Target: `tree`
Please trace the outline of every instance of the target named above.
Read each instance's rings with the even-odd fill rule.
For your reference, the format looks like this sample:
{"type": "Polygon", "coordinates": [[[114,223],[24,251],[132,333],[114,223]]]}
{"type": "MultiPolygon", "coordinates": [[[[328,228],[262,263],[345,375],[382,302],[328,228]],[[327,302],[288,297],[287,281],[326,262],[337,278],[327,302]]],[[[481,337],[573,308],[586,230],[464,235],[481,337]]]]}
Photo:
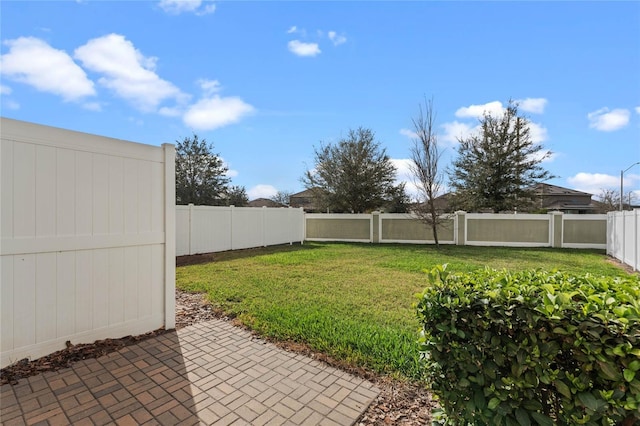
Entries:
{"type": "Polygon", "coordinates": [[[200,140],[195,133],[192,138],[186,138],[181,142],[176,140],[176,204],[215,205],[224,205],[230,179],[226,175],[228,170],[219,155],[213,153],[213,144],[208,144],[205,139],[200,140]]]}
{"type": "Polygon", "coordinates": [[[411,200],[405,189],[405,183],[403,182],[393,188],[390,197],[389,201],[384,205],[382,209],[388,213],[408,213],[409,207],[411,200]]]}
{"type": "Polygon", "coordinates": [[[454,161],[449,174],[451,187],[455,194],[452,201],[455,207],[470,211],[490,209],[494,212],[509,211],[528,208],[532,203],[535,196],[534,191],[535,184],[554,177],[539,164],[551,155],[551,151],[544,151],[541,145],[534,143],[531,138],[528,118],[518,115],[518,104],[510,100],[506,109],[501,117],[494,117],[486,113],[480,121],[480,132],[465,139],[459,139],[458,156],[454,161]]]}
{"type": "Polygon", "coordinates": [[[278,191],[275,195],[270,198],[270,199],[276,203],[277,203],[281,204],[285,206],[289,206],[290,204],[290,198],[292,194],[292,192],[288,191],[278,191]]]}
{"type": "MultiPolygon", "coordinates": [[[[620,207],[620,194],[619,190],[611,189],[601,189],[601,191],[596,197],[599,201],[601,207],[597,210],[601,213],[606,213],[612,211],[618,211],[620,207]]],[[[632,202],[635,198],[635,194],[631,191],[628,191],[625,195],[623,199],[623,208],[625,209],[630,208],[632,202]]]]}
{"type": "Polygon", "coordinates": [[[226,197],[227,201],[227,205],[231,206],[240,207],[247,206],[249,202],[248,196],[246,190],[244,186],[231,186],[227,189],[227,193],[226,197]]]}
{"type": "Polygon", "coordinates": [[[375,139],[374,131],[361,127],[356,130],[349,130],[347,137],[342,139],[336,144],[322,145],[314,150],[315,169],[307,171],[302,179],[304,185],[313,191],[319,206],[323,210],[327,209],[338,212],[362,213],[380,208],[397,196],[398,188],[393,185],[397,171],[386,152],[375,139]]]}
{"type": "Polygon", "coordinates": [[[435,199],[440,195],[443,178],[442,172],[439,168],[439,162],[442,155],[438,145],[437,131],[435,129],[435,122],[436,114],[433,107],[433,100],[424,99],[424,107],[420,103],[417,117],[411,119],[416,136],[413,141],[410,151],[411,162],[409,167],[418,192],[417,201],[413,211],[425,224],[431,228],[437,249],[439,245],[437,229],[444,222],[440,211],[436,207],[435,199]]]}

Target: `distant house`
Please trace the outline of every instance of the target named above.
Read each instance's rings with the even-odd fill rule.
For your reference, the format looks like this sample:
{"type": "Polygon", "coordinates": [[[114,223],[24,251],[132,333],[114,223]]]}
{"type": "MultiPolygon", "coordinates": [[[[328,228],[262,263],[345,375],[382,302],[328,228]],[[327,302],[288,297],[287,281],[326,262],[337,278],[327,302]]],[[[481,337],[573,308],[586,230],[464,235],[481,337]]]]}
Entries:
{"type": "Polygon", "coordinates": [[[536,205],[539,209],[549,211],[558,211],[570,214],[587,214],[600,212],[600,204],[591,199],[592,194],[587,193],[550,184],[540,183],[535,186],[535,192],[537,196],[536,205]]]}
{"type": "Polygon", "coordinates": [[[317,205],[316,200],[313,189],[307,189],[305,190],[291,195],[289,200],[291,208],[292,207],[298,208],[302,207],[305,212],[311,213],[321,211],[317,205]]]}
{"type": "MultiPolygon", "coordinates": [[[[569,214],[584,214],[601,213],[602,209],[601,203],[591,199],[592,194],[545,183],[540,183],[535,186],[536,199],[530,211],[541,212],[558,211],[569,214]]],[[[436,209],[445,213],[452,212],[451,203],[452,193],[445,193],[435,199],[436,209]]],[[[518,211],[522,213],[527,212],[523,210],[518,211]]]]}
{"type": "Polygon", "coordinates": [[[282,207],[288,207],[283,204],[274,201],[270,199],[263,198],[259,198],[249,202],[246,207],[277,207],[275,208],[282,207]]]}

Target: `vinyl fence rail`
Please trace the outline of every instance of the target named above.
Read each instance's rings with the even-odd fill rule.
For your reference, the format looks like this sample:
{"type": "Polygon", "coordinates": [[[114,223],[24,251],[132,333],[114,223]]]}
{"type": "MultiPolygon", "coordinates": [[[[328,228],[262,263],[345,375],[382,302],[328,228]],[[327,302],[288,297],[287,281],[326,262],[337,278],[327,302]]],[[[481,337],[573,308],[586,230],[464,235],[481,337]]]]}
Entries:
{"type": "Polygon", "coordinates": [[[609,212],[607,216],[607,254],[632,267],[634,271],[640,270],[640,209],[634,209],[633,211],[609,212]]]}
{"type": "Polygon", "coordinates": [[[304,241],[304,211],[300,208],[270,208],[199,206],[189,205],[176,207],[176,255],[190,255],[284,244],[304,241]]]}
{"type": "Polygon", "coordinates": [[[4,367],[25,357],[36,358],[64,348],[66,340],[75,344],[144,333],[162,327],[175,327],[175,149],[173,145],[151,146],[4,118],[0,118],[0,187],[1,191],[0,264],[0,365],[4,367]]]}

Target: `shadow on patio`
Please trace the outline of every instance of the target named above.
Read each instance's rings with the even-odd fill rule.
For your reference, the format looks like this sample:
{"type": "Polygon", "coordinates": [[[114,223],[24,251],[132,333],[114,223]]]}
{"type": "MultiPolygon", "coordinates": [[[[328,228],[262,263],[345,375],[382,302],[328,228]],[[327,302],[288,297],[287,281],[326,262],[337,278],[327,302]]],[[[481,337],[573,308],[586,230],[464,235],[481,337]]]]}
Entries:
{"type": "Polygon", "coordinates": [[[310,424],[349,425],[356,420],[378,394],[378,390],[369,382],[300,355],[290,353],[255,338],[250,333],[221,320],[213,320],[151,338],[99,358],[79,361],[70,368],[22,379],[15,386],[3,385],[0,402],[2,424],[167,424],[253,424],[310,424]]]}

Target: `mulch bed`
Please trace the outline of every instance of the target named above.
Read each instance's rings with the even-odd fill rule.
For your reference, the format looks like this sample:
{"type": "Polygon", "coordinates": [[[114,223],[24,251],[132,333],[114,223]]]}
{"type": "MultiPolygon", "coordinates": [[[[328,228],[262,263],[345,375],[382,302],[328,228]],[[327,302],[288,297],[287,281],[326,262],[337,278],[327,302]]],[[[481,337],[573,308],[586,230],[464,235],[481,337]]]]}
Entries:
{"type": "MultiPolygon", "coordinates": [[[[393,379],[381,376],[363,369],[351,366],[314,351],[305,345],[292,342],[282,342],[274,341],[273,343],[287,350],[305,355],[373,382],[381,390],[380,394],[359,419],[357,425],[363,426],[403,425],[408,426],[429,424],[431,409],[434,405],[430,394],[423,385],[393,379]]],[[[31,361],[24,359],[0,370],[0,384],[17,384],[20,379],[36,375],[46,371],[54,371],[70,367],[74,362],[86,359],[99,357],[144,340],[168,332],[162,328],[157,330],[137,336],[127,336],[122,338],[99,340],[91,344],[72,344],[67,341],[67,348],[41,358],[31,361]]],[[[176,290],[176,329],[216,318],[234,321],[215,310],[205,299],[204,295],[188,293],[176,290]]]]}

